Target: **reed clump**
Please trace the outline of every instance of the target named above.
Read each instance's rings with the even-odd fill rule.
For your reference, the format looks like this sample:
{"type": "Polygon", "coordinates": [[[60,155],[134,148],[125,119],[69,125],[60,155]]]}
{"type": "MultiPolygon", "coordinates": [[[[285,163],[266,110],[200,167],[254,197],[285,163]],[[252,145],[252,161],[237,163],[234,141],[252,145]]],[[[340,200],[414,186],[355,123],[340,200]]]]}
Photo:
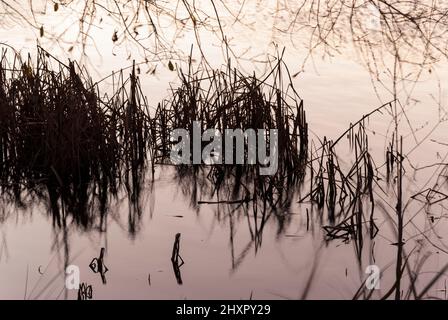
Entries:
{"type": "MultiPolygon", "coordinates": [[[[304,179],[308,150],[308,128],[303,102],[290,82],[286,83],[285,79],[290,79],[288,70],[280,57],[272,67],[268,75],[262,78],[244,75],[229,64],[224,70],[199,69],[195,71],[190,67],[187,73],[180,72],[181,85],[173,90],[171,98],[160,103],[152,120],[154,130],[153,135],[154,163],[170,164],[170,152],[177,141],[170,140],[170,134],[175,129],[185,129],[190,133],[190,141],[193,141],[193,122],[199,121],[201,125],[201,133],[207,129],[213,129],[223,134],[226,129],[240,129],[244,132],[249,129],[265,129],[267,133],[271,129],[278,129],[278,144],[273,152],[278,154],[278,168],[275,175],[264,176],[260,175],[261,163],[247,165],[213,163],[206,175],[215,188],[214,194],[224,186],[232,185],[231,189],[226,189],[227,200],[241,200],[254,199],[263,192],[263,198],[273,207],[278,206],[280,198],[290,188],[304,179]]],[[[180,177],[191,176],[192,171],[185,164],[177,167],[180,177]]],[[[250,147],[246,136],[244,143],[244,159],[248,159],[250,147]]],[[[220,154],[226,154],[226,146],[224,142],[220,154]]],[[[236,144],[233,144],[233,153],[235,156],[236,144]]],[[[203,149],[207,142],[200,142],[203,149]]],[[[190,145],[191,154],[193,154],[193,145],[190,145]]]]}
{"type": "Polygon", "coordinates": [[[130,77],[130,94],[123,85],[111,98],[100,97],[99,88],[76,63],[71,62],[67,65],[51,57],[49,53],[39,48],[35,64],[29,56],[27,61],[23,61],[18,55],[14,55],[13,60],[8,59],[6,49],[2,53],[0,64],[0,184],[3,195],[8,195],[19,203],[25,191],[48,198],[55,223],[61,224],[66,215],[71,215],[76,222],[85,227],[91,224],[94,211],[89,209],[95,201],[103,216],[108,198],[117,194],[121,186],[125,185],[134,197],[137,193],[140,180],[138,172],[142,170],[146,156],[145,140],[149,131],[145,124],[143,104],[136,89],[138,85],[134,72],[130,77]]]}
{"type": "Polygon", "coordinates": [[[369,151],[368,135],[365,130],[365,122],[361,121],[355,125],[350,126],[349,130],[343,135],[348,137],[350,149],[354,157],[351,166],[341,166],[336,150],[337,144],[340,140],[332,141],[324,138],[322,144],[315,152],[314,161],[310,165],[311,179],[310,192],[299,201],[308,199],[321,210],[327,212],[328,225],[324,226],[327,239],[342,239],[347,241],[354,239],[362,247],[363,227],[365,223],[369,223],[371,239],[376,236],[378,229],[374,221],[375,200],[373,195],[374,182],[378,180],[375,163],[369,151]]]}

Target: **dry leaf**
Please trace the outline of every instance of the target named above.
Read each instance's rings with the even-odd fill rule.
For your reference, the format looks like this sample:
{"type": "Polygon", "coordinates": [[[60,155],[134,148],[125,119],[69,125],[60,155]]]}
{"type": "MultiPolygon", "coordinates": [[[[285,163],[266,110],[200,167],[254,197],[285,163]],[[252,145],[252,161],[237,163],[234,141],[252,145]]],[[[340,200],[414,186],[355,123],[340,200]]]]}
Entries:
{"type": "Polygon", "coordinates": [[[168,66],[168,67],[170,71],[174,71],[174,66],[171,61],[169,61],[168,66]]]}

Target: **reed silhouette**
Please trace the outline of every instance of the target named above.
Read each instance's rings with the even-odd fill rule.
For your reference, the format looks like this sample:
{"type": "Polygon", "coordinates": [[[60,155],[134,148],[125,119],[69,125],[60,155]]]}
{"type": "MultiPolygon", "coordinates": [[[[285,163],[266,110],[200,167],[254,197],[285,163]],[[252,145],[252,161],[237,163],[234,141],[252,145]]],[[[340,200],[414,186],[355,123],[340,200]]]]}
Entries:
{"type": "MultiPolygon", "coordinates": [[[[25,62],[16,54],[8,61],[6,50],[2,51],[0,63],[0,184],[3,198],[24,205],[24,198],[40,199],[47,202],[55,225],[61,227],[69,215],[77,225],[87,229],[98,223],[100,230],[103,226],[108,201],[123,189],[127,192],[131,204],[138,203],[146,156],[146,143],[149,133],[144,102],[140,100],[135,72],[131,74],[128,82],[122,81],[122,87],[110,98],[99,96],[98,88],[79,66],[73,61],[66,65],[40,48],[34,65],[30,57],[25,62]],[[130,87],[128,95],[125,85],[130,87]]],[[[132,218],[132,223],[138,222],[132,218]]]]}

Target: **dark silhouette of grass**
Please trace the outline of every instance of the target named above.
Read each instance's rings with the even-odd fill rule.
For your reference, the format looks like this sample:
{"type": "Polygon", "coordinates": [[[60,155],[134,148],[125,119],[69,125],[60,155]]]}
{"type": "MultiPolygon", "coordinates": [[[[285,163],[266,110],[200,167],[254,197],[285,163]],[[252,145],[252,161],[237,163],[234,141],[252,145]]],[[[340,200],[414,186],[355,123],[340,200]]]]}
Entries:
{"type": "Polygon", "coordinates": [[[109,197],[116,196],[121,187],[125,187],[133,203],[138,199],[146,154],[146,143],[149,132],[146,119],[144,102],[140,98],[135,71],[130,75],[128,82],[122,81],[122,85],[111,98],[100,97],[98,88],[86,74],[72,61],[67,65],[51,57],[49,53],[40,48],[34,65],[31,58],[24,62],[17,54],[11,64],[7,60],[4,50],[0,62],[0,184],[3,194],[20,203],[25,190],[40,198],[47,198],[55,224],[61,226],[66,216],[71,216],[77,224],[86,228],[91,226],[95,209],[100,212],[99,216],[103,217],[109,197]]]}
{"type": "MultiPolygon", "coordinates": [[[[272,67],[268,75],[260,79],[255,76],[247,76],[232,68],[230,64],[223,70],[210,70],[206,67],[195,71],[190,67],[186,74],[181,71],[180,76],[182,83],[177,89],[173,90],[171,98],[159,104],[153,122],[154,133],[152,137],[155,151],[155,161],[159,163],[169,163],[171,146],[177,142],[170,141],[170,133],[175,129],[184,129],[189,130],[192,142],[193,121],[201,121],[201,132],[207,129],[215,129],[223,133],[227,129],[240,129],[244,132],[248,129],[278,129],[278,161],[279,167],[276,176],[280,179],[286,179],[292,183],[303,179],[308,149],[308,127],[302,100],[297,93],[291,82],[284,83],[284,77],[290,80],[289,71],[280,56],[272,67]]],[[[246,159],[249,152],[249,147],[246,141],[245,150],[246,159]]],[[[226,151],[223,145],[222,154],[226,151]]]]}

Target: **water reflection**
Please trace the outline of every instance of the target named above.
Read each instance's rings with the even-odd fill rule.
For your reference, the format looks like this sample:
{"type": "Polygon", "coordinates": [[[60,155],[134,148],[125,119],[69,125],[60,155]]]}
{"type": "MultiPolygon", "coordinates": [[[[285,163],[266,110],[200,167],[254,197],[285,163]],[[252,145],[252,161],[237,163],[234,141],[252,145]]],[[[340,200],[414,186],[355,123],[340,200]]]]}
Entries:
{"type": "Polygon", "coordinates": [[[86,283],[82,283],[78,291],[78,300],[91,300],[93,297],[93,290],[92,285],[87,285],[86,283]]]}
{"type": "Polygon", "coordinates": [[[253,248],[256,253],[262,242],[263,230],[269,220],[275,220],[277,227],[277,236],[283,235],[291,219],[290,210],[294,196],[297,192],[297,185],[284,183],[257,175],[254,170],[246,169],[242,167],[229,168],[224,167],[202,167],[184,168],[177,170],[175,177],[178,187],[187,199],[190,199],[190,206],[196,209],[198,214],[201,206],[207,206],[212,209],[218,222],[223,223],[228,223],[230,230],[229,242],[232,258],[232,269],[237,269],[245,257],[253,248]],[[236,253],[234,241],[236,231],[235,224],[239,224],[245,220],[248,228],[244,232],[250,234],[250,240],[244,247],[241,253],[236,253]]]}
{"type": "Polygon", "coordinates": [[[91,270],[95,273],[99,273],[101,277],[102,281],[102,282],[105,286],[106,282],[106,274],[108,270],[109,270],[105,264],[104,259],[105,252],[105,248],[101,248],[100,254],[98,258],[93,258],[89,266],[91,270]]]}
{"type": "Polygon", "coordinates": [[[184,265],[184,261],[180,254],[180,244],[181,234],[177,233],[175,237],[175,241],[174,241],[172,254],[171,259],[172,264],[174,273],[178,284],[181,285],[183,284],[180,268],[184,265]]]}
{"type": "MultiPolygon", "coordinates": [[[[357,58],[361,60],[371,74],[373,81],[386,87],[393,93],[394,89],[390,81],[400,81],[411,90],[413,82],[419,79],[424,71],[431,71],[434,63],[447,56],[445,42],[448,20],[446,16],[446,1],[392,0],[369,1],[365,0],[335,0],[319,2],[307,0],[294,1],[286,0],[267,0],[255,2],[218,0],[189,2],[183,1],[161,3],[138,0],[132,2],[86,1],[72,1],[58,5],[57,10],[53,3],[46,1],[35,1],[31,7],[27,1],[4,1],[0,4],[5,14],[1,22],[4,29],[19,24],[25,29],[34,30],[34,35],[47,43],[49,49],[64,48],[64,53],[75,54],[76,59],[84,61],[93,55],[103,55],[104,51],[98,49],[107,43],[113,54],[124,47],[128,56],[143,55],[147,62],[172,58],[185,58],[182,49],[194,42],[203,58],[209,59],[210,44],[227,46],[223,53],[237,60],[266,63],[266,54],[271,53],[274,45],[278,44],[308,52],[302,65],[318,56],[335,57],[355,51],[357,58]],[[409,75],[409,67],[414,70],[409,75]]],[[[211,52],[223,52],[219,49],[211,52]]]]}

